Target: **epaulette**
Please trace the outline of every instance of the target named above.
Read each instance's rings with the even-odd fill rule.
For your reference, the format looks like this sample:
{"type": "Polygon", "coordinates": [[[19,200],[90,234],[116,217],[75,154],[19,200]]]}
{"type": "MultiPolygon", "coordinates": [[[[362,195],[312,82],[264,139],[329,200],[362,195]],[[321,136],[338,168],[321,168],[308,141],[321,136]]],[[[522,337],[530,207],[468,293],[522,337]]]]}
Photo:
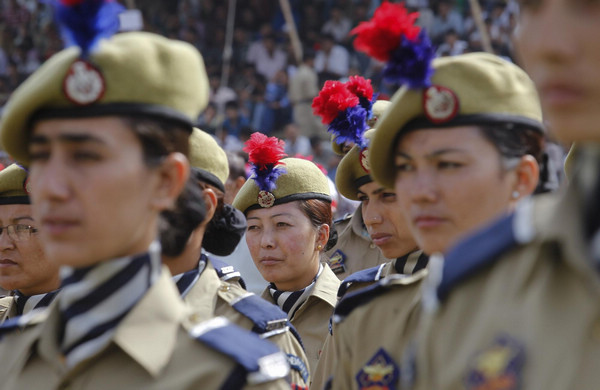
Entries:
{"type": "Polygon", "coordinates": [[[252,293],[248,293],[229,303],[234,309],[252,321],[254,325],[252,331],[259,334],[264,338],[270,337],[274,335],[284,333],[289,330],[295,337],[302,346],[302,342],[297,331],[289,321],[285,312],[276,305],[271,303],[252,293]]]}
{"type": "Polygon", "coordinates": [[[378,281],[372,285],[351,293],[344,297],[335,307],[333,317],[333,322],[338,323],[342,321],[355,309],[370,302],[377,297],[385,293],[395,286],[404,286],[413,284],[423,279],[428,274],[427,270],[422,270],[412,275],[398,274],[392,274],[378,281]]]}
{"type": "Polygon", "coordinates": [[[353,214],[351,213],[346,213],[343,217],[336,219],[332,222],[335,224],[339,224],[340,223],[348,220],[351,219],[353,214]]]}
{"type": "Polygon", "coordinates": [[[444,262],[441,281],[437,287],[437,298],[441,300],[448,296],[453,287],[481,270],[490,266],[496,262],[502,254],[520,244],[530,242],[533,238],[535,233],[531,224],[531,204],[525,200],[515,212],[498,220],[492,224],[478,231],[456,245],[444,258],[444,262]]]}
{"type": "Polygon", "coordinates": [[[337,295],[338,299],[341,299],[346,293],[350,287],[354,283],[362,283],[375,282],[381,279],[381,275],[385,264],[380,264],[380,265],[373,267],[361,270],[354,273],[349,276],[342,281],[339,287],[337,295]]]}
{"type": "Polygon", "coordinates": [[[41,323],[46,319],[48,315],[47,308],[38,308],[40,309],[35,309],[21,316],[19,316],[8,319],[1,324],[0,325],[0,340],[6,335],[18,330],[23,330],[27,328],[41,323]]]}
{"type": "Polygon", "coordinates": [[[234,280],[239,283],[242,288],[247,289],[246,284],[242,277],[240,272],[238,271],[232,266],[218,259],[212,257],[208,257],[211,263],[215,269],[220,279],[224,281],[230,281],[234,280]]]}
{"type": "MultiPolygon", "coordinates": [[[[272,343],[261,339],[260,337],[233,324],[223,317],[216,317],[192,327],[189,332],[192,337],[213,349],[228,356],[237,362],[245,373],[246,384],[256,384],[284,378],[289,374],[290,369],[285,355],[272,343]]],[[[240,373],[235,371],[230,380],[239,381],[240,373]]]]}

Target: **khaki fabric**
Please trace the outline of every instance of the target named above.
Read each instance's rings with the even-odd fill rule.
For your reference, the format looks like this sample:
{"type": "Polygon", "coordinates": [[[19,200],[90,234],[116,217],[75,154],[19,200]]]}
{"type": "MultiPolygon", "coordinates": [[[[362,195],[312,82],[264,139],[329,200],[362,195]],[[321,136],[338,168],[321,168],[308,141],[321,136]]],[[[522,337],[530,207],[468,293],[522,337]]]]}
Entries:
{"type": "Polygon", "coordinates": [[[517,220],[521,221],[520,229],[533,229],[534,236],[531,242],[507,250],[493,263],[453,287],[436,311],[426,312],[417,338],[416,367],[417,376],[416,389],[467,389],[477,374],[490,389],[495,384],[509,380],[517,384],[511,388],[534,390],[575,389],[597,389],[600,382],[598,363],[600,359],[600,278],[587,252],[587,244],[583,241],[581,211],[582,198],[572,184],[567,192],[534,198],[531,213],[525,208],[517,212],[517,220]],[[499,348],[503,341],[509,347],[499,348]]]}
{"type": "MultiPolygon", "coordinates": [[[[198,317],[204,320],[219,316],[223,316],[235,324],[247,330],[252,330],[254,322],[231,306],[245,296],[253,294],[248,292],[235,282],[222,281],[218,276],[212,264],[209,260],[199,279],[184,298],[184,300],[198,317]]],[[[285,332],[269,335],[266,339],[276,345],[287,355],[292,355],[298,357],[308,369],[308,362],[303,348],[288,328],[285,332]]],[[[307,387],[310,382],[306,383],[298,371],[291,369],[291,383],[301,387],[307,387]]]]}
{"type": "Polygon", "coordinates": [[[29,197],[29,190],[26,186],[27,172],[22,168],[16,164],[12,164],[0,171],[0,201],[4,204],[9,204],[11,198],[29,197]]]}
{"type": "Polygon", "coordinates": [[[334,270],[336,268],[334,263],[336,259],[335,255],[337,251],[341,251],[345,257],[344,264],[344,272],[339,272],[336,270],[335,274],[341,281],[353,273],[363,269],[370,268],[385,263],[390,262],[392,259],[385,258],[377,246],[373,244],[363,223],[360,205],[355,211],[350,218],[336,222],[335,226],[338,233],[338,241],[334,247],[322,255],[321,261],[329,264],[334,270]]]}
{"type": "Polygon", "coordinates": [[[335,361],[332,372],[332,389],[346,390],[367,388],[375,385],[375,379],[382,375],[389,379],[388,388],[400,388],[399,374],[394,375],[394,369],[399,370],[402,359],[402,354],[416,330],[420,311],[421,285],[429,272],[425,269],[410,276],[402,275],[390,275],[381,282],[387,286],[386,291],[369,302],[352,310],[348,316],[339,322],[334,321],[332,338],[335,361]],[[383,352],[388,355],[387,361],[381,358],[383,352]],[[358,381],[357,376],[361,377],[361,382],[358,381]]]}
{"type": "MultiPolygon", "coordinates": [[[[192,326],[196,324],[180,297],[165,267],[160,278],[118,326],[110,345],[95,356],[69,370],[64,365],[57,340],[60,318],[56,300],[43,314],[39,324],[27,328],[21,332],[16,331],[4,336],[3,341],[0,345],[0,375],[3,379],[3,390],[30,389],[151,389],[219,389],[236,366],[235,361],[192,338],[184,326],[192,326]]],[[[289,384],[283,379],[246,387],[250,389],[289,389],[289,384]]]]}
{"type": "Polygon", "coordinates": [[[189,158],[191,167],[198,169],[209,175],[206,179],[224,190],[224,185],[229,175],[229,167],[226,153],[218,144],[212,136],[198,128],[194,128],[190,137],[189,158]]]}
{"type": "Polygon", "coordinates": [[[14,296],[6,296],[1,298],[0,299],[0,324],[4,322],[8,319],[14,317],[16,314],[16,301],[14,296]]]}
{"type": "MultiPolygon", "coordinates": [[[[322,272],[316,282],[312,293],[308,298],[296,311],[290,321],[297,330],[301,337],[304,345],[311,372],[314,372],[323,347],[324,342],[329,331],[329,319],[332,315],[337,300],[336,295],[340,283],[329,267],[325,264],[322,272]]],[[[268,301],[276,304],[269,292],[268,287],[262,292],[262,297],[268,301]]]]}

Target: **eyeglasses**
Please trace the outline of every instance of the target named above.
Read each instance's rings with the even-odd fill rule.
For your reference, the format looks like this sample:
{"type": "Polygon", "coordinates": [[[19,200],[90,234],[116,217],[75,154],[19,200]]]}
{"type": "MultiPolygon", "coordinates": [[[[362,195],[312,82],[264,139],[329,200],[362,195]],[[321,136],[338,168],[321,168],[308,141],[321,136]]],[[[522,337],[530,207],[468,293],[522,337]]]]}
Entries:
{"type": "Polygon", "coordinates": [[[38,232],[38,229],[33,227],[29,225],[21,224],[11,224],[13,225],[0,226],[0,237],[5,229],[10,239],[11,238],[14,241],[22,241],[26,240],[30,238],[32,234],[38,232]]]}

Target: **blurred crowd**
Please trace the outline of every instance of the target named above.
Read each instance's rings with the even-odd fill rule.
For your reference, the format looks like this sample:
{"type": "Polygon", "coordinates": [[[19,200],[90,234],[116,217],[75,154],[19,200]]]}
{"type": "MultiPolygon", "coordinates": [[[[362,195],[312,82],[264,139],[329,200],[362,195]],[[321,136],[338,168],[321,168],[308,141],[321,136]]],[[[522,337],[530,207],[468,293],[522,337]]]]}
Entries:
{"type": "MultiPolygon", "coordinates": [[[[249,0],[236,2],[231,58],[228,75],[222,73],[229,1],[218,0],[181,0],[171,1],[147,0],[143,1],[121,1],[127,6],[134,6],[142,11],[145,30],[192,43],[203,53],[210,79],[211,90],[210,105],[198,120],[199,127],[215,135],[226,150],[239,153],[245,140],[256,130],[283,138],[286,142],[288,155],[310,155],[334,177],[339,157],[332,153],[325,127],[312,114],[310,104],[325,80],[334,79],[346,80],[348,76],[358,74],[370,79],[382,99],[392,94],[395,87],[384,84],[380,78],[382,64],[353,49],[350,29],[371,16],[381,0],[291,0],[290,5],[304,55],[300,61],[296,58],[290,40],[289,30],[278,0],[249,0]]],[[[4,105],[11,92],[45,60],[62,48],[60,34],[54,23],[51,8],[46,2],[35,0],[2,0],[0,12],[0,105],[4,105]]],[[[472,18],[468,0],[405,0],[407,8],[420,13],[418,22],[429,34],[440,56],[481,50],[481,36],[472,18]]],[[[497,54],[511,59],[511,34],[518,9],[515,0],[479,0],[492,45],[497,54]]]]}

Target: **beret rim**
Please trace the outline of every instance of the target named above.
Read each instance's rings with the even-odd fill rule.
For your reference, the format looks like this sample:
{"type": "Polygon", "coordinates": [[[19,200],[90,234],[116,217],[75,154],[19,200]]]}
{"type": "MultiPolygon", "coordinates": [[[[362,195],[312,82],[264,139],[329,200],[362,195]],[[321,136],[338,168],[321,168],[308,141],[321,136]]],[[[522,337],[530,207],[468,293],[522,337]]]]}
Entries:
{"type": "MultiPolygon", "coordinates": [[[[283,204],[298,200],[305,200],[314,199],[323,200],[332,203],[332,197],[326,194],[321,193],[309,192],[303,193],[291,194],[280,198],[276,198],[272,207],[276,205],[283,204]]],[[[245,215],[248,211],[259,209],[264,209],[258,204],[256,203],[246,208],[243,212],[245,215]]]]}

